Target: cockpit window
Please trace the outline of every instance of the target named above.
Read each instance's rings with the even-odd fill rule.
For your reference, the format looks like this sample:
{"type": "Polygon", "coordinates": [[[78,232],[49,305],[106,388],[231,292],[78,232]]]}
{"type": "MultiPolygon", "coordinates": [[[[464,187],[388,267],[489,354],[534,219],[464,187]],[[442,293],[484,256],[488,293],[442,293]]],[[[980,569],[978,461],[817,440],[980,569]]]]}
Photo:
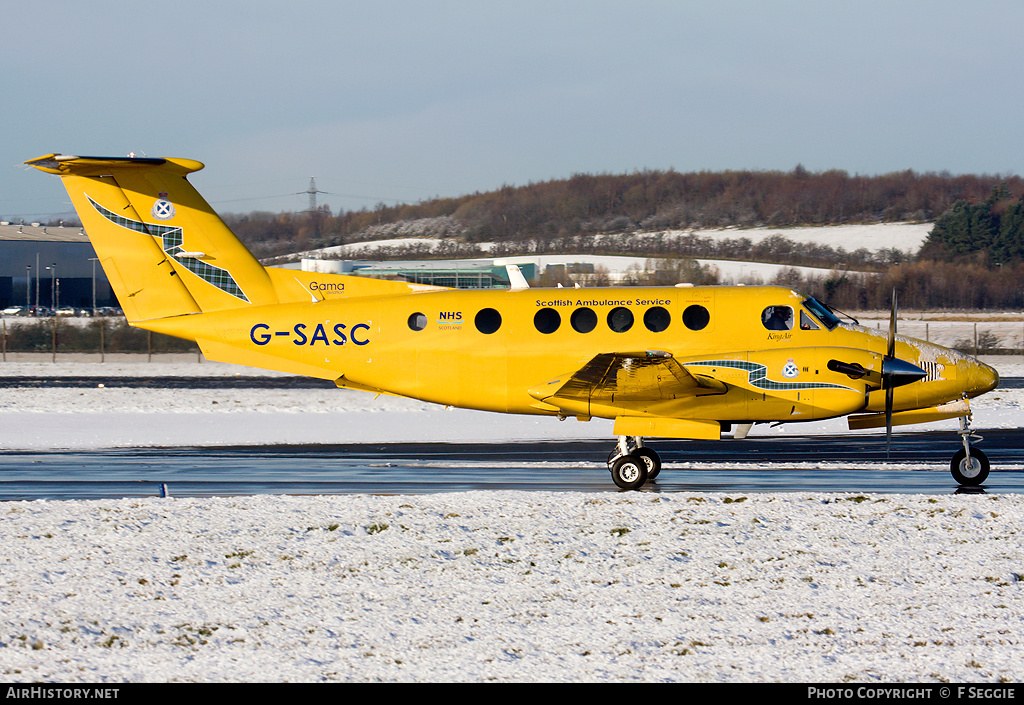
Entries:
{"type": "Polygon", "coordinates": [[[809,298],[802,303],[814,316],[824,324],[827,329],[831,331],[840,324],[839,318],[825,305],[813,298],[809,298]]]}
{"type": "Polygon", "coordinates": [[[815,321],[813,317],[804,310],[800,309],[800,326],[801,330],[819,330],[820,328],[819,324],[815,321]]]}
{"type": "Polygon", "coordinates": [[[776,331],[784,331],[793,329],[793,311],[790,306],[778,305],[776,306],[770,306],[764,309],[761,315],[763,325],[766,329],[776,331]]]}

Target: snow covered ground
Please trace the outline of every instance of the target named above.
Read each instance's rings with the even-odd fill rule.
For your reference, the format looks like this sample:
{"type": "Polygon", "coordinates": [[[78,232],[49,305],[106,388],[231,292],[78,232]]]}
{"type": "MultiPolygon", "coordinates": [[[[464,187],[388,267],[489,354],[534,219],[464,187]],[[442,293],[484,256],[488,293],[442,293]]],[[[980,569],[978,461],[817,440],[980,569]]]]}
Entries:
{"type": "MultiPolygon", "coordinates": [[[[781,236],[796,243],[826,245],[849,252],[864,249],[874,252],[886,249],[897,249],[910,255],[917,252],[933,228],[933,223],[898,223],[854,224],[784,228],[727,228],[634,233],[632,237],[661,236],[669,240],[692,236],[718,241],[746,239],[755,244],[773,236],[781,236]]],[[[404,234],[386,239],[352,243],[296,253],[294,257],[331,260],[374,259],[383,250],[415,247],[427,250],[438,249],[444,240],[415,234],[424,230],[429,232],[446,219],[423,219],[390,226],[387,231],[404,234]]],[[[649,257],[568,254],[564,255],[525,255],[501,257],[496,264],[536,264],[538,273],[553,264],[588,263],[607,271],[612,281],[621,280],[631,269],[641,271],[649,264],[649,257]]],[[[782,270],[796,269],[803,276],[826,276],[830,270],[824,269],[742,261],[697,259],[701,265],[715,267],[723,283],[768,284],[782,270]]],[[[478,243],[482,251],[494,249],[494,243],[478,243]]],[[[614,242],[618,234],[596,236],[614,242]]]]}
{"type": "MultiPolygon", "coordinates": [[[[244,497],[5,502],[0,511],[0,679],[13,682],[276,681],[536,681],[1021,682],[1024,676],[1024,495],[714,494],[465,492],[414,496],[244,497]]],[[[86,389],[0,389],[0,443],[5,449],[213,443],[336,442],[363,440],[607,437],[611,426],[477,414],[335,390],[135,390],[99,386],[86,389]]],[[[231,374],[252,372],[216,364],[6,363],[3,375],[231,374]]],[[[996,390],[975,403],[976,427],[1019,426],[1022,391],[996,390]]],[[[996,362],[1002,376],[1024,375],[1020,356],[996,362]]],[[[800,426],[799,433],[843,430],[840,421],[800,426]]]]}
{"type": "MultiPolygon", "coordinates": [[[[894,222],[896,223],[851,224],[781,228],[764,227],[750,228],[725,228],[665,231],[644,233],[653,236],[661,235],[667,238],[693,236],[718,240],[735,240],[746,238],[755,244],[774,236],[780,236],[797,243],[828,245],[851,252],[862,248],[871,251],[894,248],[910,254],[916,253],[934,227],[933,223],[894,222]]],[[[384,239],[358,242],[298,253],[297,256],[315,256],[335,258],[348,258],[373,257],[375,252],[382,249],[412,247],[434,248],[442,242],[438,238],[415,233],[417,226],[431,231],[439,226],[438,219],[424,219],[420,221],[407,221],[404,230],[400,227],[389,229],[398,235],[384,239]]],[[[480,243],[481,249],[487,250],[493,247],[494,243],[480,243]]],[[[610,239],[617,238],[616,234],[597,236],[610,239]]]]}
{"type": "MultiPolygon", "coordinates": [[[[797,243],[829,245],[836,248],[842,247],[849,253],[863,248],[873,252],[884,249],[896,249],[913,255],[918,251],[934,227],[933,223],[894,222],[871,224],[847,224],[828,226],[812,226],[785,228],[760,227],[756,228],[729,228],[691,231],[695,235],[721,240],[747,238],[756,243],[773,236],[780,236],[797,243]]],[[[688,235],[690,231],[671,231],[666,234],[677,237],[688,235]]]]}
{"type": "Polygon", "coordinates": [[[1,506],[0,539],[5,547],[0,574],[0,679],[12,681],[556,681],[1019,682],[1024,678],[1022,598],[1024,499],[1015,496],[685,495],[476,492],[419,496],[276,497],[9,503],[1,506]]]}
{"type": "MultiPolygon", "coordinates": [[[[612,421],[596,419],[583,424],[571,419],[562,423],[550,417],[510,416],[453,408],[413,400],[338,389],[138,389],[98,385],[93,388],[0,388],[0,448],[15,450],[76,449],[149,446],[444,441],[476,441],[581,438],[611,438],[612,421]]],[[[171,362],[167,363],[16,362],[0,363],[0,374],[7,376],[82,376],[157,375],[180,376],[271,375],[275,373],[219,363],[171,362]]],[[[976,428],[1017,428],[1020,424],[1024,390],[1005,389],[993,392],[972,402],[976,428]]],[[[776,427],[755,426],[751,434],[849,433],[844,418],[776,427]]],[[[1001,376],[1024,376],[1024,356],[982,358],[995,365],[1001,376]]],[[[915,426],[920,430],[957,428],[955,420],[915,426]]]]}

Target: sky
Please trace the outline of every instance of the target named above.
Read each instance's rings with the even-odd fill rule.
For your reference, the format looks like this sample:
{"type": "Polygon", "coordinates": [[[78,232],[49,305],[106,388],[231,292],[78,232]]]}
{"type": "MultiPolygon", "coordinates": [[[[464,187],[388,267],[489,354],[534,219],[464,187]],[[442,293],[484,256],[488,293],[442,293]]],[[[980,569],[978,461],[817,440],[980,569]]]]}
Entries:
{"type": "Polygon", "coordinates": [[[1024,145],[1015,128],[1024,111],[1019,28],[1024,25],[1024,2],[995,0],[973,5],[947,0],[749,0],[543,0],[378,0],[374,2],[94,0],[90,2],[3,2],[4,39],[0,44],[0,218],[44,221],[71,210],[59,180],[22,166],[22,161],[50,153],[187,157],[208,165],[189,179],[220,212],[305,210],[311,176],[333,212],[480,192],[590,173],[626,173],[644,169],[680,171],[838,169],[867,176],[898,171],[1005,174],[1024,173],[1024,145]]]}

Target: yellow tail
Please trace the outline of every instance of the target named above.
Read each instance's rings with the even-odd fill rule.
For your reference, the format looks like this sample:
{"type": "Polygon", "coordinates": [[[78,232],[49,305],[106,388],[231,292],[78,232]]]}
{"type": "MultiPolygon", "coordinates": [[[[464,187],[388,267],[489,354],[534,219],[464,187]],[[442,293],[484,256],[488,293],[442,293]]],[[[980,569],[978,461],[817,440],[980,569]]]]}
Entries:
{"type": "Polygon", "coordinates": [[[186,179],[188,174],[204,168],[201,162],[186,159],[119,157],[84,157],[52,154],[24,162],[43,171],[60,176],[129,322],[136,326],[194,340],[192,326],[166,320],[174,317],[285,302],[315,303],[367,296],[380,296],[443,288],[400,282],[262,266],[186,179]]]}
{"type": "Polygon", "coordinates": [[[25,163],[60,176],[129,322],[133,323],[164,317],[227,309],[246,305],[276,303],[279,299],[269,273],[235,236],[186,178],[187,174],[203,168],[203,163],[184,159],[120,158],[47,155],[25,163]]]}

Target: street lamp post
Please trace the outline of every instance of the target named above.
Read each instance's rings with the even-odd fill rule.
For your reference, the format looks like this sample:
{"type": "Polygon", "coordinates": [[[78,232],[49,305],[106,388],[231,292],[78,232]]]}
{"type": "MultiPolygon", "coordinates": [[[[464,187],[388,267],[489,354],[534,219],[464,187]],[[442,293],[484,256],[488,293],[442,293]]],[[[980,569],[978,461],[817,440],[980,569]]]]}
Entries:
{"type": "MultiPolygon", "coordinates": [[[[50,266],[45,266],[45,270],[51,273],[51,306],[52,308],[53,288],[53,274],[52,270],[50,266]]],[[[37,306],[41,309],[42,307],[37,300],[37,306]]]]}
{"type": "Polygon", "coordinates": [[[92,317],[96,318],[96,263],[98,258],[90,258],[92,265],[92,317]]]}
{"type": "MultiPolygon", "coordinates": [[[[57,267],[57,263],[52,263],[52,265],[45,268],[51,272],[51,305],[52,315],[56,317],[56,312],[58,305],[57,299],[58,295],[57,282],[57,275],[56,271],[57,267]]],[[[37,299],[37,307],[38,305],[38,297],[37,299]]]]}
{"type": "Polygon", "coordinates": [[[26,268],[27,272],[26,281],[26,307],[25,314],[26,316],[30,315],[31,307],[31,265],[27,265],[26,268]]]}

